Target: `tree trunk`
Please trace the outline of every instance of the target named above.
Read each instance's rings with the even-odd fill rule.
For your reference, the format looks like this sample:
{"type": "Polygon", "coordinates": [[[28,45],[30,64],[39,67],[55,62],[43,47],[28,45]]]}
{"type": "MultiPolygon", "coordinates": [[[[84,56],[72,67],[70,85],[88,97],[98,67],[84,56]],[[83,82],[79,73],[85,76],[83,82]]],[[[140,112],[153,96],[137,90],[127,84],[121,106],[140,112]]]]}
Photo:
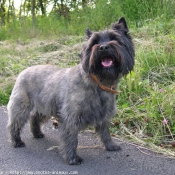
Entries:
{"type": "Polygon", "coordinates": [[[0,10],[1,24],[4,25],[5,25],[5,19],[6,15],[5,4],[6,3],[5,0],[3,0],[0,4],[0,10]]]}
{"type": "Polygon", "coordinates": [[[35,12],[36,4],[36,0],[32,0],[31,3],[32,1],[32,10],[31,8],[32,12],[32,16],[33,26],[36,26],[36,16],[35,12]]]}
{"type": "Polygon", "coordinates": [[[87,0],[82,0],[82,8],[84,9],[87,5],[87,0]]]}
{"type": "Polygon", "coordinates": [[[39,0],[40,7],[41,9],[42,15],[45,15],[45,8],[43,4],[43,0],[39,0]]]}

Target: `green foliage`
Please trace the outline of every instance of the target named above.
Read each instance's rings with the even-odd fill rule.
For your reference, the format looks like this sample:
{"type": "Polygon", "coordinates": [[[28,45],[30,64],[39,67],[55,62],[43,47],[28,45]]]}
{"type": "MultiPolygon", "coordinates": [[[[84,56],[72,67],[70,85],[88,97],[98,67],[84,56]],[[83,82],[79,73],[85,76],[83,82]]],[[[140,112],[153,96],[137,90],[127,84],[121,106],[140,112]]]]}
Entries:
{"type": "Polygon", "coordinates": [[[104,29],[112,23],[117,21],[123,14],[123,13],[117,1],[113,1],[112,3],[107,3],[107,1],[105,0],[97,0],[96,3],[96,7],[94,8],[88,7],[83,10],[78,10],[72,13],[71,17],[71,23],[73,26],[74,31],[77,27],[82,27],[80,29],[80,31],[84,31],[87,27],[91,28],[94,30],[104,29]],[[77,26],[77,24],[81,24],[79,25],[77,26]]]}
{"type": "Polygon", "coordinates": [[[8,85],[5,89],[0,89],[0,105],[5,104],[7,104],[8,103],[12,88],[12,85],[8,85]]]}
{"type": "Polygon", "coordinates": [[[162,17],[165,19],[169,19],[173,17],[175,13],[175,11],[173,7],[175,7],[175,4],[173,0],[149,0],[145,1],[139,0],[123,0],[125,1],[120,1],[120,5],[123,10],[124,8],[124,13],[126,17],[133,21],[139,22],[143,20],[153,19],[157,17],[162,17]]]}
{"type": "Polygon", "coordinates": [[[0,42],[2,40],[6,40],[8,36],[7,37],[7,33],[5,28],[4,25],[1,29],[0,27],[0,42]]]}
{"type": "MultiPolygon", "coordinates": [[[[97,0],[91,3],[82,9],[83,8],[78,8],[78,4],[71,10],[66,11],[67,15],[65,16],[59,13],[58,14],[58,10],[52,11],[47,15],[42,16],[38,14],[34,23],[34,18],[31,16],[22,16],[22,15],[18,17],[14,15],[12,16],[10,22],[7,21],[5,27],[0,27],[0,40],[11,39],[20,39],[37,38],[52,36],[59,37],[65,35],[82,35],[87,27],[97,30],[104,29],[112,23],[118,20],[121,16],[125,16],[127,20],[130,25],[135,25],[138,27],[142,26],[146,23],[150,23],[150,19],[155,19],[159,18],[165,21],[171,19],[175,14],[175,5],[174,1],[170,0],[156,0],[154,1],[150,0],[146,1],[130,0],[126,0],[122,1],[118,0],[113,0],[109,1],[105,0],[97,0]]],[[[159,21],[160,24],[156,23],[157,27],[162,27],[166,31],[166,26],[159,21]]],[[[67,9],[66,4],[63,7],[67,9]]]]}

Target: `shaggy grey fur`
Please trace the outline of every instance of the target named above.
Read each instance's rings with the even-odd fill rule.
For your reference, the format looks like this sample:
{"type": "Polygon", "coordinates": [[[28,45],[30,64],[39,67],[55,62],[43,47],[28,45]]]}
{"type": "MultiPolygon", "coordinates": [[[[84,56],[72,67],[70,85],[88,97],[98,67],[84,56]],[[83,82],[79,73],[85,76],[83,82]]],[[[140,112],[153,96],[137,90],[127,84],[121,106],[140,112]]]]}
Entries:
{"type": "Polygon", "coordinates": [[[58,143],[60,152],[67,163],[71,165],[80,164],[83,159],[77,155],[76,151],[78,142],[77,137],[79,131],[86,128],[89,125],[93,125],[96,131],[99,135],[107,150],[112,151],[120,150],[119,146],[115,145],[112,140],[109,131],[109,125],[111,117],[116,116],[115,94],[102,90],[96,82],[92,79],[91,74],[96,75],[100,82],[105,86],[116,85],[116,89],[120,78],[133,69],[134,61],[134,51],[133,44],[126,25],[125,19],[121,18],[118,22],[114,24],[110,30],[97,32],[92,32],[88,29],[86,31],[88,38],[87,44],[83,46],[81,57],[81,63],[72,68],[60,69],[55,66],[45,65],[33,66],[21,72],[17,79],[14,87],[7,107],[9,116],[8,127],[12,143],[14,147],[21,147],[25,145],[20,136],[20,132],[27,121],[30,120],[31,131],[34,137],[41,138],[44,136],[41,130],[41,124],[45,122],[53,116],[59,120],[59,139],[58,143]],[[108,62],[108,59],[112,60],[112,65],[108,67],[102,66],[102,60],[106,59],[108,62]]]}

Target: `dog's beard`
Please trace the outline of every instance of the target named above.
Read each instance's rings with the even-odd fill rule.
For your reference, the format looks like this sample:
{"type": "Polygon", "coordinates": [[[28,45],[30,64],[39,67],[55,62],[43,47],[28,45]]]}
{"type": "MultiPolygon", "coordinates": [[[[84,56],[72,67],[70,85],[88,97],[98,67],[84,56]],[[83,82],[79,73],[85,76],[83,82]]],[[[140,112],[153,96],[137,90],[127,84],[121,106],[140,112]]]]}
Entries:
{"type": "Polygon", "coordinates": [[[99,46],[100,48],[100,44],[94,45],[91,50],[90,54],[89,65],[89,73],[97,75],[99,78],[104,79],[109,79],[114,80],[118,78],[121,72],[121,67],[122,63],[120,54],[118,50],[119,45],[115,42],[112,42],[112,41],[108,44],[108,48],[109,47],[107,51],[100,51],[99,46]]]}

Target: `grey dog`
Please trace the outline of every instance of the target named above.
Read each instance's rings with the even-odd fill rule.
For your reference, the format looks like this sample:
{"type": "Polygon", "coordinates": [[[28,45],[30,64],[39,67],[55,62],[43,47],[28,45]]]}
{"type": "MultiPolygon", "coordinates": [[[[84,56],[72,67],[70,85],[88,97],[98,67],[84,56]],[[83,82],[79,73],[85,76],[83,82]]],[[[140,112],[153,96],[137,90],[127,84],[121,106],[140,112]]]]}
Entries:
{"type": "Polygon", "coordinates": [[[41,125],[53,116],[59,120],[59,150],[66,162],[71,165],[81,164],[83,159],[77,155],[76,151],[78,142],[78,132],[90,125],[94,126],[96,132],[100,137],[106,149],[110,151],[116,151],[120,149],[112,140],[109,131],[109,126],[111,118],[116,115],[116,108],[115,101],[117,90],[117,86],[121,77],[127,74],[133,69],[134,63],[134,47],[125,19],[122,17],[119,21],[113,24],[110,29],[97,32],[93,32],[86,28],[87,42],[83,47],[80,56],[82,61],[77,66],[70,68],[60,69],[55,66],[47,65],[42,65],[30,67],[20,73],[13,88],[7,108],[9,117],[8,123],[8,127],[11,138],[11,141],[14,147],[23,147],[25,145],[20,136],[21,131],[27,121],[30,120],[30,124],[31,132],[35,138],[41,138],[44,136],[41,130],[41,125]]]}

